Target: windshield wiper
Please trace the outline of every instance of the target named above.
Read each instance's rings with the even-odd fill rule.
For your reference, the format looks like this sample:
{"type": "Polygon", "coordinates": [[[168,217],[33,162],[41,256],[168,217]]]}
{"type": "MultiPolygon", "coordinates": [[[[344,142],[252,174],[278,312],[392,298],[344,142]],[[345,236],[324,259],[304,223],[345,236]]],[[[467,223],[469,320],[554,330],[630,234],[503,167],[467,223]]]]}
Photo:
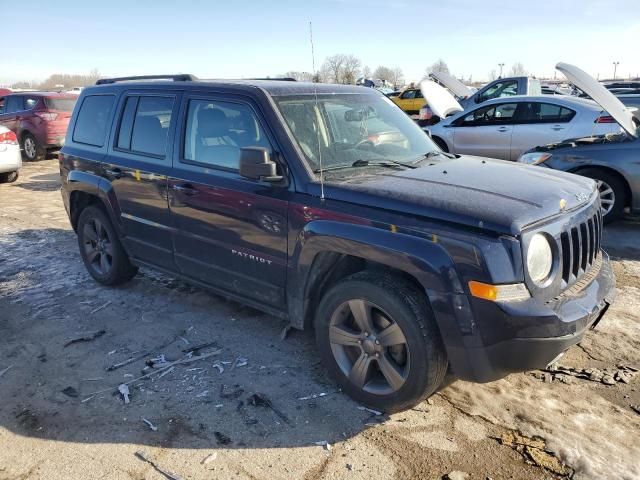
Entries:
{"type": "Polygon", "coordinates": [[[329,171],[345,169],[365,167],[375,167],[394,168],[401,167],[410,168],[414,169],[418,166],[393,160],[377,161],[372,161],[360,159],[350,164],[345,164],[333,166],[325,168],[319,169],[314,170],[314,173],[319,173],[329,171]]]}
{"type": "Polygon", "coordinates": [[[447,158],[456,158],[455,155],[445,152],[438,150],[433,150],[424,154],[420,159],[420,160],[425,159],[427,159],[439,156],[443,156],[447,158]]]}

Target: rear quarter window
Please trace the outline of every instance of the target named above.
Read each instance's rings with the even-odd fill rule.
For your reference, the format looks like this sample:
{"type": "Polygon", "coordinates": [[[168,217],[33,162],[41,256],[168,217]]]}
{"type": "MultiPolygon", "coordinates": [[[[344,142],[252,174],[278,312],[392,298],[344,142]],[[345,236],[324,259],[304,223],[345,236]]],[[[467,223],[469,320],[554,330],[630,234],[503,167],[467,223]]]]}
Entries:
{"type": "Polygon", "coordinates": [[[45,104],[48,110],[53,110],[67,112],[72,112],[78,98],[45,98],[45,104]]]}
{"type": "Polygon", "coordinates": [[[104,146],[107,129],[113,109],[115,99],[115,95],[90,95],[85,97],[80,107],[75,124],[72,138],[74,142],[100,147],[104,146]]]}

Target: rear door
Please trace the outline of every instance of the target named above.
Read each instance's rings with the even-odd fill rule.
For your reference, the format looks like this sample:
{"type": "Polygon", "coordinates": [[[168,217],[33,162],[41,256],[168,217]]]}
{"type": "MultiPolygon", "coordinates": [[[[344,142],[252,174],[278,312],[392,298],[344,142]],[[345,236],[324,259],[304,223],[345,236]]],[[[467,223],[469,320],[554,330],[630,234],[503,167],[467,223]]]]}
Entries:
{"type": "Polygon", "coordinates": [[[266,148],[274,158],[278,158],[277,149],[256,104],[242,97],[191,94],[184,99],[180,135],[176,141],[172,173],[169,179],[170,205],[174,239],[175,261],[183,274],[235,295],[256,299],[272,307],[280,308],[284,307],[287,258],[287,213],[289,192],[287,187],[247,179],[238,175],[240,148],[254,146],[266,148]]]}
{"type": "Polygon", "coordinates": [[[455,153],[475,155],[508,160],[510,158],[511,140],[518,103],[497,103],[479,108],[462,117],[450,126],[454,129],[453,140],[455,153]]]}
{"type": "Polygon", "coordinates": [[[167,195],[167,177],[170,171],[177,110],[181,94],[173,92],[156,93],[148,91],[128,91],[120,100],[116,117],[118,121],[108,155],[104,163],[103,176],[111,182],[124,235],[123,241],[129,254],[142,262],[175,271],[167,195]]]}
{"type": "Polygon", "coordinates": [[[576,116],[576,111],[561,105],[543,102],[522,102],[520,111],[518,113],[518,121],[514,126],[511,143],[510,160],[516,160],[525,151],[537,146],[541,146],[560,141],[567,138],[572,119],[576,116]]]}

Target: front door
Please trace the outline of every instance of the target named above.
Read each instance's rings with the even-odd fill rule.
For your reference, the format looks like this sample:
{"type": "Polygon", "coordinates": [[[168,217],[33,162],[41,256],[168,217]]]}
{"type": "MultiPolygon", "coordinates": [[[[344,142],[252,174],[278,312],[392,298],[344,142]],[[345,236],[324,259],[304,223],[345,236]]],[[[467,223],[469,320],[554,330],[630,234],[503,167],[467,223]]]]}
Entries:
{"type": "Polygon", "coordinates": [[[514,118],[517,110],[517,103],[506,103],[502,104],[494,104],[478,108],[461,118],[452,125],[454,139],[452,140],[456,151],[452,153],[475,155],[506,160],[510,158],[510,149],[514,118]]]}
{"type": "Polygon", "coordinates": [[[112,147],[105,161],[103,175],[109,180],[114,191],[124,235],[123,241],[130,255],[141,261],[170,270],[175,270],[167,194],[167,177],[171,168],[171,160],[176,114],[180,96],[166,93],[155,95],[147,93],[131,92],[123,96],[117,115],[119,120],[112,147]]]}
{"type": "Polygon", "coordinates": [[[277,156],[261,119],[253,105],[242,100],[230,101],[227,95],[223,100],[215,97],[194,95],[186,98],[183,103],[182,137],[176,140],[172,174],[169,179],[170,208],[174,239],[175,262],[183,274],[238,296],[257,299],[272,307],[284,308],[287,258],[287,225],[288,191],[287,187],[247,179],[238,175],[240,148],[254,146],[266,148],[272,155],[277,156]]]}

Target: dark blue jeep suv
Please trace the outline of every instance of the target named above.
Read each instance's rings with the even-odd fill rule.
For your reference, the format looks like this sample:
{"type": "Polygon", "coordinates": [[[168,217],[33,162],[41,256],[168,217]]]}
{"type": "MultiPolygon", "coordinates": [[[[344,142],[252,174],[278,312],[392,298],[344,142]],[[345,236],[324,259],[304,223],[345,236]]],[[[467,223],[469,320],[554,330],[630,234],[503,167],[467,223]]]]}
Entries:
{"type": "Polygon", "coordinates": [[[80,94],[60,157],[64,201],[88,272],[100,283],[113,286],[133,278],[139,266],[159,269],[289,321],[295,328],[314,328],[320,356],[340,387],[360,402],[389,411],[409,408],[438,389],[448,369],[458,378],[479,382],[493,381],[513,372],[544,367],[580,339],[604,314],[614,294],[614,279],[606,253],[601,250],[602,216],[595,182],[579,176],[500,161],[444,154],[394,103],[375,90],[358,87],[278,81],[201,81],[187,74],[164,77],[133,77],[103,80],[80,94]]]}

